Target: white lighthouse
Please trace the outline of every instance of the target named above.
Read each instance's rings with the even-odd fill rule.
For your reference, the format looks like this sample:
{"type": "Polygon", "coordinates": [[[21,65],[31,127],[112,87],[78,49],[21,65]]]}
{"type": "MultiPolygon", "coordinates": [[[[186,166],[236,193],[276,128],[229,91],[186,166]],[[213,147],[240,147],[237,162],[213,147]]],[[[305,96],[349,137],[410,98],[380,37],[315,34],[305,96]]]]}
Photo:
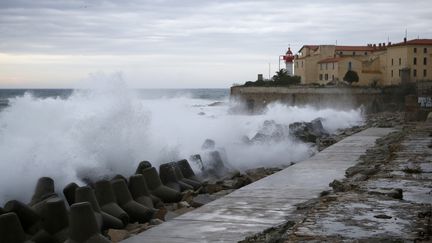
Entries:
{"type": "Polygon", "coordinates": [[[286,53],[283,57],[283,59],[286,65],[286,69],[287,73],[289,76],[293,76],[293,64],[294,56],[292,52],[289,47],[286,53]]]}

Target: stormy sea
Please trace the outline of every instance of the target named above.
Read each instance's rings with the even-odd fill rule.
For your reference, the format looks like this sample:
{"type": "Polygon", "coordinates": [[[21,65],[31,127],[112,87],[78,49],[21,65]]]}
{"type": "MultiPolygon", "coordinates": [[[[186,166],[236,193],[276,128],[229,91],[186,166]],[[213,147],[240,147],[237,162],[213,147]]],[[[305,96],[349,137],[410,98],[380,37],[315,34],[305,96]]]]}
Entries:
{"type": "Polygon", "coordinates": [[[0,202],[15,199],[26,201],[31,197],[37,179],[42,176],[52,177],[56,182],[56,187],[60,189],[70,182],[81,182],[83,177],[91,177],[95,178],[118,174],[129,175],[133,173],[138,163],[143,160],[148,160],[157,168],[163,163],[188,158],[192,155],[202,153],[205,140],[214,142],[215,147],[224,151],[227,162],[236,169],[241,171],[249,168],[279,166],[303,160],[316,152],[314,144],[300,141],[289,134],[282,134],[282,138],[262,140],[256,139],[259,132],[264,133],[274,124],[284,126],[297,122],[309,122],[319,117],[324,128],[329,133],[364,123],[361,109],[351,110],[317,109],[310,107],[298,107],[275,103],[259,114],[250,114],[237,108],[242,106],[236,101],[229,98],[229,89],[172,89],[158,90],[130,89],[120,85],[114,85],[106,88],[67,90],[52,89],[18,90],[0,89],[0,202]]]}

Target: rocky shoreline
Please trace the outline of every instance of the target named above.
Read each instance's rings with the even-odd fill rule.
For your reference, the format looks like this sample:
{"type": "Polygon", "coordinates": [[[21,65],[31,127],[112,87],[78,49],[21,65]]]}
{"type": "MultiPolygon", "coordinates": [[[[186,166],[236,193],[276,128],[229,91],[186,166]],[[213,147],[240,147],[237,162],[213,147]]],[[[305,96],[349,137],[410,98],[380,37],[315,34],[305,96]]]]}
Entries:
{"type": "MultiPolygon", "coordinates": [[[[430,242],[432,234],[431,202],[432,198],[432,169],[431,165],[432,157],[431,145],[432,123],[419,123],[417,124],[406,124],[395,132],[377,141],[375,146],[359,159],[358,164],[348,169],[344,180],[330,183],[331,190],[322,192],[319,197],[298,205],[294,213],[295,217],[283,224],[247,238],[240,242],[378,242],[430,242]]],[[[398,119],[379,115],[368,120],[368,125],[392,127],[401,124],[398,119]]]]}

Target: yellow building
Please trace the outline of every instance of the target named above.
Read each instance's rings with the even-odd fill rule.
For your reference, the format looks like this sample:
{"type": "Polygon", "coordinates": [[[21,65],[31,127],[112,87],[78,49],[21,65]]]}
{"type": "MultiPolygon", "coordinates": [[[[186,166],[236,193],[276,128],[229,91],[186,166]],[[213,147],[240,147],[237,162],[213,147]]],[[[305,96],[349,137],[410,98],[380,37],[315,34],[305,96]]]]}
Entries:
{"type": "Polygon", "coordinates": [[[301,77],[302,84],[312,84],[312,83],[325,84],[334,81],[342,81],[347,71],[350,70],[357,72],[359,78],[359,82],[354,84],[363,86],[372,84],[385,85],[392,85],[399,84],[403,82],[414,82],[418,80],[432,80],[432,39],[416,39],[395,44],[388,43],[387,45],[384,43],[362,46],[313,45],[306,45],[301,48],[295,58],[294,63],[294,74],[301,77]]]}

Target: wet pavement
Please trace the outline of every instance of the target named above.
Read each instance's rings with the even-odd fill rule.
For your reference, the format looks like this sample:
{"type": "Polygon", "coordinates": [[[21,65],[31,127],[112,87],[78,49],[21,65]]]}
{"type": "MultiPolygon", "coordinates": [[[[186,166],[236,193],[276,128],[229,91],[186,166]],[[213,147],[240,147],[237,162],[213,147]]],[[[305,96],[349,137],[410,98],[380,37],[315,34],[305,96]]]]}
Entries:
{"type": "Polygon", "coordinates": [[[302,221],[286,232],[283,238],[288,242],[307,242],[311,241],[318,242],[431,242],[432,176],[432,123],[419,123],[407,129],[406,135],[400,143],[395,151],[389,154],[389,160],[374,160],[374,156],[365,159],[364,163],[370,167],[378,168],[375,174],[364,180],[358,180],[354,177],[345,179],[344,184],[350,184],[354,189],[335,193],[321,198],[319,203],[309,211],[302,221]],[[403,199],[394,198],[389,192],[402,189],[403,199]]]}
{"type": "Polygon", "coordinates": [[[282,224],[288,220],[300,219],[304,215],[299,215],[296,211],[296,204],[304,202],[319,197],[320,192],[330,189],[329,183],[336,179],[344,178],[345,170],[355,164],[360,155],[364,154],[368,148],[372,147],[377,139],[395,130],[388,128],[370,128],[345,139],[326,149],[307,160],[296,164],[263,179],[239,189],[228,195],[205,205],[191,212],[187,213],[172,220],[150,229],[138,235],[123,241],[124,243],[153,242],[236,242],[243,239],[249,235],[260,232],[270,227],[282,224]]]}

